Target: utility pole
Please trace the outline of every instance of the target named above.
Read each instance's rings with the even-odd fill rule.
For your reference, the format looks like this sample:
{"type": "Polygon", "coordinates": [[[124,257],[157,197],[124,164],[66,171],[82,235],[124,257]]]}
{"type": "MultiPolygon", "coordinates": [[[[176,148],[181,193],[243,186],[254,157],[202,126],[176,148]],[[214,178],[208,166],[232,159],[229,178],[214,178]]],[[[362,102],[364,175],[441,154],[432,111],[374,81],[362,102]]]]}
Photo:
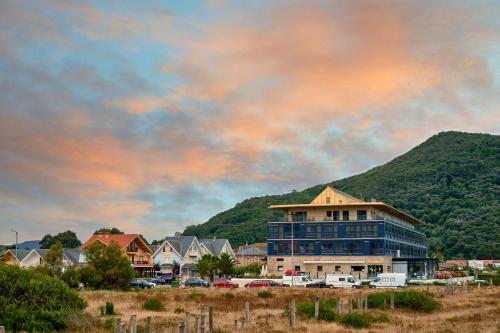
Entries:
{"type": "Polygon", "coordinates": [[[292,271],[291,269],[292,275],[292,281],[291,285],[293,288],[294,284],[294,257],[293,259],[294,251],[294,245],[293,241],[294,235],[294,225],[293,216],[292,214],[291,229],[291,261],[292,271]]]}
{"type": "Polygon", "coordinates": [[[16,261],[20,261],[18,259],[18,232],[14,230],[11,229],[10,231],[15,233],[16,235],[15,250],[16,261]]]}

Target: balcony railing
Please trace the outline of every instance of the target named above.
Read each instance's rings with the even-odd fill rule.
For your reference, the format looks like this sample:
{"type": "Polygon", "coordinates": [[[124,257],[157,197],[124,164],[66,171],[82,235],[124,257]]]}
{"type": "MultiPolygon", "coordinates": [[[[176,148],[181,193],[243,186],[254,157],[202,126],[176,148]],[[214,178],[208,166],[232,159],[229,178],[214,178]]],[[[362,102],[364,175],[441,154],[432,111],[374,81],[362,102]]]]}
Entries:
{"type": "Polygon", "coordinates": [[[137,265],[143,265],[150,264],[150,262],[145,260],[137,260],[139,261],[135,260],[137,261],[132,261],[131,260],[132,264],[137,265]]]}

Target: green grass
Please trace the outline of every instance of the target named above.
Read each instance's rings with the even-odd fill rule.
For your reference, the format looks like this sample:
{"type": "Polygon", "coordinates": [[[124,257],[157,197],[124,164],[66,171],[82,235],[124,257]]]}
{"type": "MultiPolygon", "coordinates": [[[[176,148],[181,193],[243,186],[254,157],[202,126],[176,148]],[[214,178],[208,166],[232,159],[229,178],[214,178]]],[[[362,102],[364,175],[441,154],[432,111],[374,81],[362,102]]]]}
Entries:
{"type": "Polygon", "coordinates": [[[265,290],[263,291],[258,292],[257,296],[261,298],[272,298],[273,296],[272,292],[265,290]]]}
{"type": "Polygon", "coordinates": [[[193,292],[188,295],[188,298],[192,299],[204,297],[205,295],[204,293],[200,292],[193,292]]]}
{"type": "Polygon", "coordinates": [[[153,311],[162,311],[164,308],[164,306],[160,300],[155,298],[152,298],[148,300],[143,304],[143,308],[146,310],[153,311]]]}
{"type": "Polygon", "coordinates": [[[346,326],[349,326],[355,328],[367,328],[371,326],[371,324],[379,322],[388,322],[389,318],[386,314],[382,313],[362,312],[349,312],[351,313],[344,314],[339,316],[338,321],[339,322],[346,326]]]}

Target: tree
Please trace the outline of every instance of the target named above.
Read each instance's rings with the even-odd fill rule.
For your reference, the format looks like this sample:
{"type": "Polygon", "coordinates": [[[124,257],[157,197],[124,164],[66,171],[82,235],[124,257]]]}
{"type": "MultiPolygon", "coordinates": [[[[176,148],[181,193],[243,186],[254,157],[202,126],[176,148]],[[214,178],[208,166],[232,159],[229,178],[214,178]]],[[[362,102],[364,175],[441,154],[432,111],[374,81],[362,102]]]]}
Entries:
{"type": "Polygon", "coordinates": [[[81,274],[93,288],[114,289],[128,289],[129,287],[130,280],[134,275],[134,271],[127,256],[123,255],[121,248],[115,243],[105,246],[99,242],[95,242],[87,249],[87,259],[88,267],[81,274]],[[92,270],[95,271],[94,276],[91,276],[92,270]]]}
{"type": "Polygon", "coordinates": [[[214,274],[215,270],[215,257],[210,254],[206,254],[199,258],[195,264],[195,268],[198,274],[203,278],[208,277],[212,278],[214,274]]]}
{"type": "Polygon", "coordinates": [[[124,234],[124,232],[123,232],[118,229],[114,227],[110,228],[112,229],[106,228],[101,228],[95,231],[94,234],[94,235],[99,234],[107,234],[105,233],[114,234],[124,234]]]}
{"type": "Polygon", "coordinates": [[[45,235],[40,242],[40,248],[44,249],[48,249],[57,242],[61,243],[63,248],[78,248],[81,244],[80,240],[77,237],[76,233],[68,229],[67,231],[56,234],[58,235],[53,236],[49,234],[45,235]]]}
{"type": "Polygon", "coordinates": [[[51,246],[44,259],[46,263],[49,267],[56,275],[60,274],[62,267],[63,261],[62,263],[63,250],[62,245],[58,240],[56,243],[51,246]]]}
{"type": "Polygon", "coordinates": [[[218,270],[221,275],[225,276],[229,275],[233,273],[236,262],[235,260],[229,253],[223,252],[216,259],[216,266],[218,270]]]}

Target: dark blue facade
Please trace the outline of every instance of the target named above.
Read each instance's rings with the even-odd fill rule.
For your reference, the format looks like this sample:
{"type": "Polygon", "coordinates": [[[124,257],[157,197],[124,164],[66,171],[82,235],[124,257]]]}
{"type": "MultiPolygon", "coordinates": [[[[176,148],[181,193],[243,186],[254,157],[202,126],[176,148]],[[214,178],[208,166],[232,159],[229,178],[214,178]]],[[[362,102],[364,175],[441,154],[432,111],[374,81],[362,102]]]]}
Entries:
{"type": "Polygon", "coordinates": [[[292,224],[293,226],[293,255],[324,255],[347,256],[362,255],[391,256],[396,257],[399,249],[399,256],[409,258],[426,256],[426,240],[425,235],[409,227],[387,220],[363,220],[359,221],[338,221],[310,222],[306,221],[288,222],[268,222],[268,254],[284,256],[291,255],[292,239],[292,224]]]}

